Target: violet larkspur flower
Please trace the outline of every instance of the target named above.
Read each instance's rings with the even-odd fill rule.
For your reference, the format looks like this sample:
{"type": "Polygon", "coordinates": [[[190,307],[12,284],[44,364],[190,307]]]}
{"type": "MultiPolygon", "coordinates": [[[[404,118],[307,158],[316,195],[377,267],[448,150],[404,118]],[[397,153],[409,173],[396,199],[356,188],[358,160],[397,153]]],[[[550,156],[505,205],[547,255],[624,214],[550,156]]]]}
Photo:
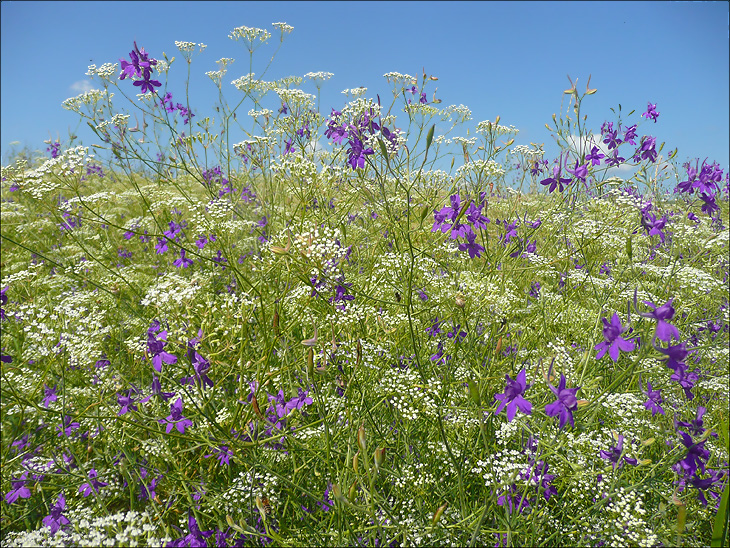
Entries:
{"type": "Polygon", "coordinates": [[[602,320],[604,324],[603,333],[605,341],[598,344],[594,348],[600,352],[596,355],[596,360],[600,360],[608,350],[609,355],[614,362],[618,360],[620,350],[626,352],[634,351],[635,346],[633,339],[629,340],[622,338],[621,334],[625,332],[626,328],[622,327],[620,319],[616,313],[614,313],[611,320],[610,325],[605,316],[602,320]]]}
{"type": "Polygon", "coordinates": [[[182,414],[183,404],[181,396],[177,401],[170,406],[170,415],[164,419],[160,419],[157,421],[161,424],[166,424],[166,433],[170,433],[174,426],[181,434],[185,432],[185,428],[193,425],[192,420],[185,418],[182,414]]]}
{"type": "MultiPolygon", "coordinates": [[[[656,328],[655,337],[663,341],[667,342],[671,341],[672,336],[679,341],[680,337],[678,329],[667,322],[674,317],[675,311],[672,305],[673,298],[659,308],[650,301],[642,301],[654,310],[649,313],[636,312],[642,317],[654,319],[658,322],[656,328]]],[[[634,302],[636,305],[636,292],[635,290],[634,302]]]]}
{"type": "Polygon", "coordinates": [[[660,113],[656,111],[656,104],[654,104],[648,103],[647,110],[646,112],[642,114],[642,117],[649,119],[651,118],[654,122],[655,124],[660,113]]]}
{"type": "Polygon", "coordinates": [[[193,264],[192,260],[185,257],[185,253],[186,253],[185,249],[180,249],[180,257],[174,261],[173,260],[173,265],[179,268],[187,268],[193,264]]]}
{"type": "Polygon", "coordinates": [[[66,508],[66,501],[63,493],[60,493],[56,503],[51,509],[49,515],[43,518],[42,522],[45,526],[49,527],[53,536],[60,529],[62,525],[66,525],[71,522],[66,517],[62,515],[66,508]]]}
{"type": "Polygon", "coordinates": [[[591,152],[586,156],[586,160],[591,161],[592,165],[596,166],[600,165],[600,160],[606,157],[601,153],[598,147],[593,146],[591,152]]]}
{"type": "Polygon", "coordinates": [[[607,459],[612,463],[614,470],[618,464],[619,468],[623,466],[623,462],[636,466],[638,463],[637,459],[631,458],[624,456],[622,458],[624,436],[619,434],[617,445],[611,448],[607,451],[603,450],[600,451],[600,458],[607,459]]]}
{"type": "Polygon", "coordinates": [[[204,456],[204,458],[208,458],[214,456],[219,460],[220,465],[230,465],[229,460],[230,457],[233,456],[233,452],[226,445],[222,445],[218,448],[214,448],[212,453],[204,456]]]}
{"type": "Polygon", "coordinates": [[[119,394],[117,395],[117,399],[118,403],[121,407],[118,413],[119,417],[131,411],[137,411],[138,409],[135,401],[132,397],[133,391],[131,388],[126,396],[119,394]]]}
{"type": "Polygon", "coordinates": [[[28,482],[27,478],[28,472],[24,471],[20,478],[15,479],[11,479],[11,490],[4,496],[8,505],[12,504],[19,498],[30,498],[31,494],[30,490],[24,485],[28,482]]]}
{"type": "Polygon", "coordinates": [[[84,497],[88,497],[92,492],[97,493],[100,487],[109,485],[97,479],[98,474],[96,470],[92,468],[89,473],[89,482],[82,484],[79,489],[79,493],[83,494],[84,497]]]}
{"type": "Polygon", "coordinates": [[[43,403],[46,408],[48,408],[51,402],[57,401],[57,396],[56,392],[57,390],[57,383],[53,388],[49,388],[48,386],[44,384],[44,398],[43,403]]]}
{"type": "Polygon", "coordinates": [[[531,415],[532,404],[523,398],[524,391],[532,385],[526,385],[526,373],[524,368],[517,375],[513,381],[509,375],[505,375],[506,385],[504,393],[495,395],[494,399],[502,401],[495,411],[495,415],[499,414],[506,406],[508,422],[511,422],[515,415],[518,408],[526,415],[531,415]]]}
{"type": "Polygon", "coordinates": [[[690,435],[683,431],[678,431],[683,445],[687,448],[688,452],[684,459],[681,460],[677,463],[684,472],[686,477],[694,476],[698,468],[705,474],[705,463],[710,458],[710,453],[704,446],[707,440],[705,439],[699,442],[695,443],[692,439],[690,435]]]}
{"type": "MultiPolygon", "coordinates": [[[[549,387],[558,399],[544,408],[547,415],[552,417],[560,415],[560,429],[562,429],[568,421],[574,428],[574,421],[572,413],[577,407],[577,401],[576,394],[580,387],[567,389],[565,376],[561,372],[561,378],[557,388],[549,383],[549,387]]],[[[548,372],[548,377],[551,375],[548,372]]]]}
{"type": "Polygon", "coordinates": [[[206,539],[214,534],[215,530],[201,531],[193,514],[190,512],[188,519],[188,534],[167,544],[167,546],[176,547],[183,547],[187,546],[194,547],[203,547],[207,546],[206,539]]]}
{"type": "Polygon", "coordinates": [[[159,328],[159,322],[154,322],[148,331],[148,340],[147,345],[149,354],[152,358],[153,368],[159,373],[161,373],[162,367],[162,363],[173,364],[177,362],[177,356],[171,354],[165,351],[167,332],[165,329],[158,334],[159,339],[154,335],[153,330],[159,328]]]}
{"type": "Polygon", "coordinates": [[[664,415],[665,413],[660,403],[663,403],[663,399],[661,395],[661,390],[653,390],[651,382],[647,381],[647,391],[641,390],[647,396],[648,400],[644,404],[645,408],[652,410],[652,416],[654,416],[658,413],[664,415]]]}

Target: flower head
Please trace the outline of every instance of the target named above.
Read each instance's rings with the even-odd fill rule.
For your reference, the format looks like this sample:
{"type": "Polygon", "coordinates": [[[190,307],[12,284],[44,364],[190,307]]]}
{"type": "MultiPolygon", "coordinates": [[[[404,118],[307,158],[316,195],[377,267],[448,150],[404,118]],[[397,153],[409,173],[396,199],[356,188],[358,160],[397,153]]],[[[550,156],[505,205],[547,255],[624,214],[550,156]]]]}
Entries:
{"type": "Polygon", "coordinates": [[[574,421],[572,413],[577,407],[577,401],[576,394],[580,387],[567,389],[565,376],[561,372],[561,379],[557,388],[550,384],[548,385],[558,399],[544,408],[547,415],[552,417],[560,415],[560,428],[562,429],[568,421],[574,427],[574,421]]]}
{"type": "Polygon", "coordinates": [[[609,355],[615,363],[618,359],[620,350],[626,352],[634,351],[635,345],[633,340],[628,340],[620,337],[627,329],[622,326],[620,319],[614,312],[610,324],[605,317],[602,320],[604,324],[603,333],[605,341],[596,345],[595,349],[599,351],[596,357],[597,360],[601,359],[608,351],[609,355]]]}
{"type": "Polygon", "coordinates": [[[623,465],[623,461],[636,467],[638,463],[637,459],[631,458],[624,456],[622,458],[624,436],[619,434],[617,445],[611,448],[607,451],[603,450],[600,451],[600,458],[607,459],[612,463],[614,470],[618,464],[619,468],[623,465]]]}
{"type": "Polygon", "coordinates": [[[517,375],[513,381],[509,375],[505,375],[506,385],[504,393],[495,395],[494,399],[502,401],[495,411],[495,415],[499,414],[506,406],[508,422],[511,422],[515,415],[518,408],[526,415],[531,415],[532,404],[523,398],[524,391],[532,385],[526,385],[526,373],[524,368],[517,375]]]}

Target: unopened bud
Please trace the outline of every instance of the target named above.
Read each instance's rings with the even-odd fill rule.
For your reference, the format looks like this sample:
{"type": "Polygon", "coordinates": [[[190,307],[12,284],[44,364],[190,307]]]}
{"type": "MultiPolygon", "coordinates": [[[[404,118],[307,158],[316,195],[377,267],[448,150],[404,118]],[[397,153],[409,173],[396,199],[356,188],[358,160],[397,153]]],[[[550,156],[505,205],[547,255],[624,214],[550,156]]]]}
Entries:
{"type": "Polygon", "coordinates": [[[342,494],[341,488],[340,488],[339,484],[333,484],[332,487],[332,495],[333,493],[335,499],[340,502],[345,502],[345,500],[342,494]]]}
{"type": "Polygon", "coordinates": [[[361,452],[365,454],[367,451],[367,447],[365,430],[364,424],[358,429],[357,436],[357,442],[361,452]]]}
{"type": "Polygon", "coordinates": [[[359,468],[358,464],[359,460],[359,452],[353,456],[353,468],[356,474],[360,473],[359,472],[359,468]]]}
{"type": "Polygon", "coordinates": [[[350,487],[348,491],[348,501],[353,502],[355,498],[357,491],[357,480],[354,480],[350,487]]]}
{"type": "Polygon", "coordinates": [[[499,123],[500,119],[500,117],[498,114],[494,122],[495,126],[499,123]]]}
{"type": "Polygon", "coordinates": [[[374,461],[376,470],[378,470],[383,463],[384,463],[385,457],[385,448],[383,447],[379,447],[381,448],[376,449],[374,453],[374,461]]]}
{"type": "Polygon", "coordinates": [[[448,506],[448,501],[441,506],[437,509],[433,517],[432,524],[435,525],[439,520],[448,506]]]}

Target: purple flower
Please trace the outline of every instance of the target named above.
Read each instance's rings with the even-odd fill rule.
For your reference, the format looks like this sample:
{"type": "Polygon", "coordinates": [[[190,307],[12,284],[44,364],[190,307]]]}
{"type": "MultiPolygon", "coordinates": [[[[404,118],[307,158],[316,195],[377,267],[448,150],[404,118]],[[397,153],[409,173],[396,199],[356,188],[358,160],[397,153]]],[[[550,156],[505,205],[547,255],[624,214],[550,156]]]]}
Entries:
{"type": "Polygon", "coordinates": [[[440,326],[440,322],[438,317],[436,317],[432,326],[426,329],[426,333],[433,337],[442,332],[441,331],[440,326]]]}
{"type": "Polygon", "coordinates": [[[62,525],[66,525],[71,522],[64,516],[62,514],[66,507],[66,501],[63,493],[60,493],[56,503],[51,509],[49,515],[43,518],[42,522],[45,526],[49,527],[53,536],[59,530],[62,525]]]}
{"type": "Polygon", "coordinates": [[[683,431],[678,431],[683,445],[687,448],[688,452],[684,459],[678,461],[679,468],[684,471],[685,477],[694,476],[698,468],[704,473],[705,471],[705,464],[710,456],[710,452],[703,447],[707,440],[705,439],[697,443],[693,441],[690,435],[683,431]]]}
{"type": "Polygon", "coordinates": [[[68,437],[76,430],[80,428],[80,424],[78,422],[74,422],[71,416],[68,415],[64,416],[63,421],[61,425],[56,427],[58,432],[58,437],[64,436],[68,437]]]}
{"type": "Polygon", "coordinates": [[[596,360],[600,360],[608,350],[609,355],[614,362],[618,361],[619,354],[619,350],[626,352],[634,351],[635,345],[633,340],[623,339],[620,335],[626,331],[626,328],[622,327],[620,319],[616,313],[613,313],[610,325],[605,316],[602,320],[604,324],[603,333],[605,341],[596,345],[595,349],[600,351],[596,356],[596,360]]]}
{"type": "Polygon", "coordinates": [[[706,430],[703,424],[703,416],[706,412],[706,408],[702,406],[699,406],[696,413],[696,418],[689,422],[675,420],[675,429],[681,426],[687,429],[689,434],[695,436],[702,436],[706,430]]]}
{"type": "Polygon", "coordinates": [[[623,141],[633,145],[637,145],[633,139],[637,137],[636,131],[637,125],[635,124],[632,126],[624,128],[625,133],[623,141]]]}
{"type": "Polygon", "coordinates": [[[567,185],[571,183],[571,178],[567,178],[561,177],[562,161],[562,155],[558,161],[558,164],[553,167],[553,176],[542,180],[540,183],[544,186],[549,186],[549,193],[552,193],[557,187],[559,192],[563,192],[563,185],[567,185]]]}
{"type": "Polygon", "coordinates": [[[48,386],[44,384],[44,394],[45,396],[43,401],[44,407],[48,408],[51,402],[57,401],[57,393],[56,395],[57,387],[57,383],[53,388],[49,388],[48,386]]]}
{"type": "Polygon", "coordinates": [[[309,391],[305,391],[298,387],[298,395],[287,402],[286,405],[287,412],[291,412],[292,410],[297,409],[301,410],[305,405],[311,405],[313,402],[312,398],[308,396],[309,391]]]}
{"type": "Polygon", "coordinates": [[[164,419],[160,419],[157,421],[161,424],[167,424],[166,429],[166,433],[170,433],[174,426],[181,434],[185,432],[185,428],[193,425],[192,421],[184,417],[182,414],[183,405],[182,398],[179,397],[177,401],[170,406],[170,415],[164,419]]]}
{"type": "Polygon", "coordinates": [[[624,435],[618,435],[618,442],[616,446],[612,447],[607,451],[603,450],[600,451],[600,458],[607,459],[612,463],[614,470],[618,464],[619,468],[623,466],[623,462],[636,466],[639,463],[636,459],[625,456],[622,459],[624,435]]]}
{"type": "Polygon", "coordinates": [[[532,404],[523,398],[524,391],[532,385],[526,385],[526,373],[524,368],[517,375],[513,381],[509,375],[505,375],[506,385],[504,393],[494,395],[495,399],[502,401],[495,411],[495,415],[499,414],[506,406],[508,422],[511,422],[515,415],[518,408],[526,415],[531,415],[532,404]]]}
{"type": "Polygon", "coordinates": [[[660,403],[663,403],[663,399],[661,395],[661,390],[653,390],[651,382],[647,381],[647,391],[641,390],[648,398],[644,405],[646,409],[651,409],[652,413],[652,416],[654,416],[658,413],[664,415],[665,413],[660,403]]]}
{"type": "Polygon", "coordinates": [[[185,249],[180,249],[180,257],[174,261],[173,260],[173,265],[179,268],[186,268],[192,265],[193,261],[185,257],[185,253],[186,253],[185,249]]]}
{"type": "Polygon", "coordinates": [[[83,494],[86,498],[92,493],[90,492],[98,493],[99,488],[106,486],[109,484],[99,481],[97,478],[98,474],[96,470],[92,468],[89,473],[89,477],[90,481],[81,485],[79,489],[79,493],[83,494]]]}
{"type": "Polygon", "coordinates": [[[31,492],[25,485],[27,482],[27,471],[24,471],[20,478],[15,479],[11,479],[11,489],[5,496],[6,501],[9,505],[14,503],[19,498],[28,498],[31,496],[31,492]]]}
{"type": "Polygon", "coordinates": [[[603,124],[601,129],[601,133],[604,138],[603,143],[608,145],[608,150],[616,149],[623,141],[617,137],[618,131],[613,129],[613,122],[603,124]]]}
{"type": "Polygon", "coordinates": [[[165,329],[158,334],[159,339],[157,339],[153,333],[153,327],[159,328],[159,322],[154,322],[152,327],[148,331],[148,352],[152,359],[154,369],[159,373],[161,373],[162,367],[162,363],[173,364],[177,362],[177,356],[171,354],[165,351],[167,332],[165,329]]]}
{"type": "Polygon", "coordinates": [[[647,110],[646,112],[642,114],[642,117],[644,117],[648,119],[650,118],[654,120],[655,124],[660,113],[656,111],[656,104],[654,104],[648,103],[647,110]]]}
{"type": "Polygon", "coordinates": [[[679,368],[685,368],[687,367],[684,361],[689,353],[688,348],[687,350],[684,342],[676,345],[670,345],[665,349],[654,345],[654,349],[668,357],[667,358],[665,365],[669,368],[676,371],[679,368]]]}
{"type": "Polygon", "coordinates": [[[138,409],[135,401],[132,397],[133,390],[131,388],[126,396],[120,395],[122,394],[117,394],[117,399],[118,403],[121,407],[118,413],[118,416],[121,416],[131,411],[137,411],[138,409]]]}
{"type": "Polygon", "coordinates": [[[290,153],[294,153],[296,150],[293,146],[292,139],[290,138],[287,142],[286,140],[286,145],[285,150],[283,154],[286,155],[290,153]]]}
{"type": "MultiPolygon", "coordinates": [[[[651,302],[647,301],[642,302],[654,310],[649,313],[636,312],[642,317],[654,319],[658,322],[656,327],[655,336],[661,340],[667,342],[671,341],[672,336],[679,341],[680,337],[678,329],[667,322],[674,317],[675,311],[672,305],[673,298],[666,303],[658,308],[651,302]]],[[[634,302],[636,302],[636,291],[635,296],[634,302]]]]}
{"type": "Polygon", "coordinates": [[[593,146],[591,152],[586,156],[586,160],[591,161],[592,165],[596,166],[600,165],[600,160],[606,156],[601,153],[598,147],[593,146]]]}
{"type": "Polygon", "coordinates": [[[429,301],[428,300],[428,296],[423,289],[418,289],[419,297],[423,302],[429,301]]]}
{"type": "Polygon", "coordinates": [[[208,458],[215,455],[219,461],[220,465],[230,465],[229,460],[230,457],[233,456],[233,452],[225,445],[221,445],[218,449],[213,449],[213,453],[204,456],[204,458],[208,458]]]}
{"type": "Polygon", "coordinates": [[[560,415],[560,429],[562,429],[568,420],[574,428],[574,421],[572,413],[577,407],[577,401],[576,394],[580,387],[567,389],[565,376],[561,372],[561,377],[559,385],[556,389],[552,384],[548,383],[550,388],[558,399],[544,408],[547,415],[552,417],[560,415]]]}
{"type": "Polygon", "coordinates": [[[215,530],[201,531],[194,516],[190,512],[188,519],[188,534],[167,544],[167,546],[174,547],[206,547],[207,545],[206,539],[214,534],[215,530]]]}
{"type": "Polygon", "coordinates": [[[485,251],[485,248],[476,242],[476,235],[470,230],[466,237],[467,239],[467,243],[460,243],[457,248],[461,251],[467,251],[470,258],[481,257],[481,252],[485,251]]]}
{"type": "Polygon", "coordinates": [[[588,171],[588,164],[583,165],[579,165],[578,159],[576,161],[574,169],[565,169],[570,173],[577,179],[582,180],[580,181],[585,182],[585,178],[587,177],[588,171]]]}
{"type": "Polygon", "coordinates": [[[634,161],[646,160],[647,159],[651,162],[655,162],[657,158],[657,152],[655,149],[656,142],[656,138],[651,136],[643,136],[641,142],[641,146],[636,152],[634,156],[634,161]]]}

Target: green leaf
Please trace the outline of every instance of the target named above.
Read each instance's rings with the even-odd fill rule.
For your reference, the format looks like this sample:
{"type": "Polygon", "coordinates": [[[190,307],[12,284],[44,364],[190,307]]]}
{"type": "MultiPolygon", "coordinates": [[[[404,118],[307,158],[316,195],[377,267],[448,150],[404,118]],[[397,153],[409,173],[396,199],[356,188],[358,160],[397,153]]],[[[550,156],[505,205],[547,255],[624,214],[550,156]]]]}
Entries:
{"type": "Polygon", "coordinates": [[[428,150],[429,149],[432,142],[435,129],[435,123],[430,129],[427,135],[426,142],[426,150],[428,150]]]}
{"type": "Polygon", "coordinates": [[[728,510],[728,499],[730,496],[730,482],[728,482],[723,492],[719,508],[714,523],[711,544],[711,548],[720,547],[728,545],[728,522],[730,518],[728,510]]]}
{"type": "Polygon", "coordinates": [[[388,155],[386,147],[382,139],[379,138],[378,141],[380,148],[381,152],[386,159],[388,158],[388,155]]]}

